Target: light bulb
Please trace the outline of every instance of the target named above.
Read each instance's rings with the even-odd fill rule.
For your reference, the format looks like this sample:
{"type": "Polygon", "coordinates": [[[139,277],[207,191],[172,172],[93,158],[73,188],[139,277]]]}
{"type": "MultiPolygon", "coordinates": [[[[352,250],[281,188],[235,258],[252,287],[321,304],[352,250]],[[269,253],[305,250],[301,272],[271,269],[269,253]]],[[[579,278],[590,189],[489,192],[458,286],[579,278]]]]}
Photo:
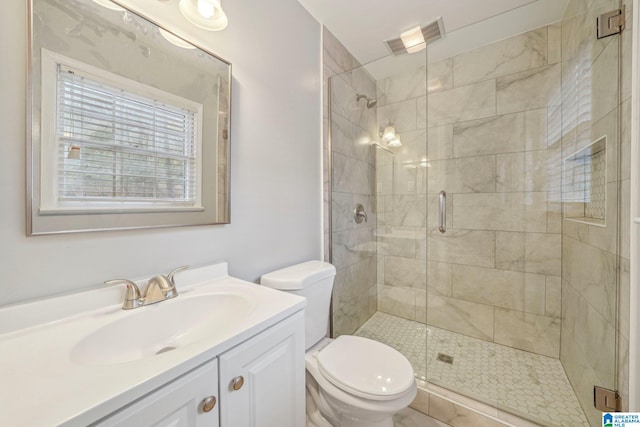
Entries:
{"type": "Polygon", "coordinates": [[[158,28],[160,35],[166,40],[172,44],[181,48],[188,49],[195,49],[196,47],[167,31],[161,28],[158,28]]]}
{"type": "Polygon", "coordinates": [[[123,11],[126,9],[124,9],[118,5],[108,0],[93,0],[93,2],[101,6],[111,10],[119,11],[123,11]]]}
{"type": "Polygon", "coordinates": [[[199,13],[203,18],[208,19],[212,18],[215,13],[215,9],[214,5],[211,1],[205,0],[197,0],[197,9],[199,13]]]}
{"type": "Polygon", "coordinates": [[[386,126],[383,132],[382,139],[385,141],[391,141],[395,139],[396,137],[396,132],[395,128],[391,126],[386,126]]]}
{"type": "Polygon", "coordinates": [[[402,146],[401,140],[400,140],[399,136],[396,136],[396,137],[388,142],[388,147],[396,148],[402,146]]]}
{"type": "Polygon", "coordinates": [[[180,12],[190,23],[202,29],[210,31],[220,31],[227,27],[228,21],[226,14],[221,7],[220,0],[180,0],[179,5],[180,12]]]}
{"type": "Polygon", "coordinates": [[[401,39],[408,53],[414,53],[423,50],[426,46],[424,36],[421,28],[418,26],[402,33],[401,34],[401,39]]]}

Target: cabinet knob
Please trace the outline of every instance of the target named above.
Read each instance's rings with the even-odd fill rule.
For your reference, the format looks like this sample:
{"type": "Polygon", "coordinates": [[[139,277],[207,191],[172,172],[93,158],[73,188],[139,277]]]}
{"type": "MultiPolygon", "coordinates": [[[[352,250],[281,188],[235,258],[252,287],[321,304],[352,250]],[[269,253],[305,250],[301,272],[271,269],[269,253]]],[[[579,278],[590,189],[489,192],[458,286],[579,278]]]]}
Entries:
{"type": "Polygon", "coordinates": [[[216,397],[214,396],[210,396],[206,398],[205,398],[202,403],[203,404],[202,408],[204,412],[210,412],[215,406],[217,402],[216,397]]]}
{"type": "Polygon", "coordinates": [[[231,385],[234,391],[235,390],[240,390],[244,384],[244,379],[242,376],[238,376],[232,380],[231,385]]]}

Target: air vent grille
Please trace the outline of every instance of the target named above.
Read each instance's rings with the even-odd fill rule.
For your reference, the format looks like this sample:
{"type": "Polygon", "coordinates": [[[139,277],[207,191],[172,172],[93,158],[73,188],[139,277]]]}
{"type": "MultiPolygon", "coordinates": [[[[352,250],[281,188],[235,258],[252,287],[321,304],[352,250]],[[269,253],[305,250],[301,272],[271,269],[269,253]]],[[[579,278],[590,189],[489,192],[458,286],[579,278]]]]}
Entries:
{"type": "MultiPolygon", "coordinates": [[[[425,45],[432,43],[444,37],[444,27],[442,18],[440,17],[435,21],[422,27],[421,30],[425,40],[425,45]]],[[[400,55],[408,53],[407,49],[404,44],[401,38],[396,38],[394,39],[386,40],[385,43],[393,55],[400,55]]]]}

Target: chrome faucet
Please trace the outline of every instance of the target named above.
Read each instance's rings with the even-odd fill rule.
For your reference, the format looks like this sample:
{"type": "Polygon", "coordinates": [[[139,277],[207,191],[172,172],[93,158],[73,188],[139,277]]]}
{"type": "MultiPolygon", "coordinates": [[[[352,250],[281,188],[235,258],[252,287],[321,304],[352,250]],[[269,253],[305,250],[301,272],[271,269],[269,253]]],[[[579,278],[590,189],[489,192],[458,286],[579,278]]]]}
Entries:
{"type": "Polygon", "coordinates": [[[127,288],[122,308],[126,310],[152,304],[169,299],[177,297],[178,294],[174,280],[174,276],[177,272],[190,268],[187,266],[181,266],[171,271],[167,276],[161,275],[153,276],[148,283],[144,295],[142,295],[140,289],[133,281],[126,279],[116,279],[103,282],[108,285],[119,284],[124,283],[127,288]]]}

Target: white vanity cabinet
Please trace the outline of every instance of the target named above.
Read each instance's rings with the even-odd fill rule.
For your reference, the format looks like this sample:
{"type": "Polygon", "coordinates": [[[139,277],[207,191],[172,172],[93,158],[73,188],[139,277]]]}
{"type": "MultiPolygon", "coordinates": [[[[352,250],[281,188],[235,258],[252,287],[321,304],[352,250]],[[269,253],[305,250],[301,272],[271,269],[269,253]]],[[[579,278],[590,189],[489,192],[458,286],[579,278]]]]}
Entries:
{"type": "Polygon", "coordinates": [[[304,354],[304,312],[300,311],[219,355],[203,365],[172,381],[94,425],[101,427],[266,427],[299,427],[305,425],[305,396],[304,385],[305,377],[304,354]],[[217,404],[205,412],[205,399],[214,397],[217,404]]]}
{"type": "Polygon", "coordinates": [[[220,392],[220,418],[222,427],[300,427],[305,425],[305,367],[304,363],[305,343],[304,315],[302,311],[285,321],[248,340],[223,354],[219,358],[220,392]]]}
{"type": "Polygon", "coordinates": [[[180,377],[94,425],[98,427],[141,427],[145,426],[164,427],[219,427],[219,406],[217,402],[212,406],[211,398],[217,401],[218,391],[218,359],[214,359],[180,377]],[[204,408],[204,401],[209,398],[207,408],[204,408]]]}
{"type": "Polygon", "coordinates": [[[227,263],[221,262],[182,272],[176,277],[180,297],[130,310],[122,310],[122,288],[107,287],[35,302],[0,308],[0,427],[31,427],[36,426],[91,427],[301,427],[305,426],[304,297],[275,290],[229,276],[227,263]]]}

